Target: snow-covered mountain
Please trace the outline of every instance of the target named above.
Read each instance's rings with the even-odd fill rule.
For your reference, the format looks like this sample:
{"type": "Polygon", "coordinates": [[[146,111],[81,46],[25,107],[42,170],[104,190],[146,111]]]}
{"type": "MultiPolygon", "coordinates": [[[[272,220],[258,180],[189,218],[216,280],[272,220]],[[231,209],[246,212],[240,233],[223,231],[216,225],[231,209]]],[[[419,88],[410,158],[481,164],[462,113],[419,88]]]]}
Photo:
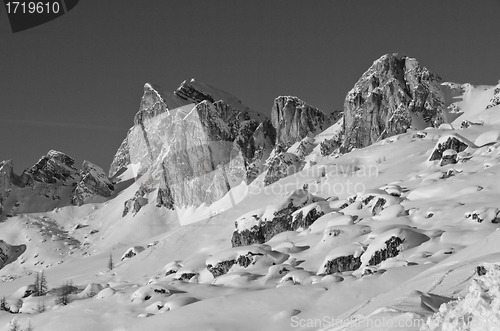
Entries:
{"type": "Polygon", "coordinates": [[[134,123],[117,152],[107,176],[101,167],[85,161],[79,171],[70,156],[53,150],[19,175],[15,175],[12,160],[0,162],[0,298],[0,329],[8,330],[16,323],[25,329],[30,322],[37,330],[91,329],[96,330],[172,330],[461,330],[497,330],[498,291],[500,202],[500,119],[499,86],[478,86],[446,82],[411,58],[395,54],[378,58],[347,95],[343,114],[326,113],[293,96],[277,96],[269,119],[243,105],[236,97],[198,81],[183,82],[172,94],[147,83],[134,123]],[[36,297],[35,273],[44,271],[49,291],[36,297]],[[68,303],[60,301],[65,290],[68,303]],[[71,279],[73,285],[61,286],[71,279]]]}
{"type": "Polygon", "coordinates": [[[114,191],[113,185],[100,167],[84,160],[81,170],[77,170],[71,157],[61,152],[50,150],[46,156],[41,157],[37,163],[24,171],[20,176],[15,174],[12,160],[0,161],[0,220],[18,214],[49,211],[55,208],[71,205],[80,205],[91,202],[102,202],[111,197],[114,191]]]}

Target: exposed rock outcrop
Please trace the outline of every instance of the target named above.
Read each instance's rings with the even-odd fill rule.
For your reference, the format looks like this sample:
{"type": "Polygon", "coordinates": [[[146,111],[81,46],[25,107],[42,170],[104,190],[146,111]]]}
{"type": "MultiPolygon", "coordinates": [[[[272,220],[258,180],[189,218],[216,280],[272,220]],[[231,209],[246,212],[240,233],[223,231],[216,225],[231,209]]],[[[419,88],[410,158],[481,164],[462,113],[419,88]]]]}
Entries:
{"type": "Polygon", "coordinates": [[[324,209],[326,209],[319,204],[321,203],[312,203],[296,211],[292,215],[292,223],[293,221],[292,227],[295,229],[306,229],[313,223],[318,219],[325,214],[324,209]]]}
{"type": "Polygon", "coordinates": [[[114,186],[104,172],[102,168],[86,160],[83,163],[80,173],[81,179],[78,183],[71,197],[71,203],[74,205],[81,205],[85,203],[87,199],[96,195],[103,197],[110,197],[114,189],[114,186]]]}
{"type": "Polygon", "coordinates": [[[135,193],[133,198],[129,199],[124,202],[124,208],[122,213],[122,217],[126,216],[128,213],[133,212],[134,216],[144,206],[148,203],[148,199],[145,196],[149,194],[154,190],[152,187],[145,185],[141,185],[135,193]]]}
{"type": "Polygon", "coordinates": [[[339,137],[335,137],[331,139],[326,139],[320,143],[320,150],[321,156],[326,156],[330,155],[334,152],[339,149],[342,143],[341,139],[337,138],[339,137]]]}
{"type": "MultiPolygon", "coordinates": [[[[438,141],[430,156],[429,161],[441,160],[445,151],[448,151],[447,155],[452,155],[452,151],[459,153],[466,150],[468,147],[474,148],[478,147],[473,143],[467,139],[457,134],[449,134],[441,137],[438,141]]],[[[445,161],[445,163],[449,161],[445,161]]]]}
{"type": "Polygon", "coordinates": [[[387,137],[405,132],[411,127],[422,129],[428,126],[438,127],[443,121],[443,102],[440,92],[441,78],[420,65],[415,59],[397,54],[388,54],[375,61],[347,94],[344,105],[344,129],[345,137],[341,148],[341,152],[347,152],[355,148],[362,148],[387,137]]]}
{"type": "Polygon", "coordinates": [[[122,256],[120,260],[121,261],[126,260],[124,259],[129,259],[144,251],[144,247],[140,246],[132,246],[134,247],[130,247],[122,256]]]}
{"type": "Polygon", "coordinates": [[[22,244],[23,245],[10,245],[4,241],[0,239],[0,269],[4,267],[6,265],[13,262],[14,261],[21,255],[26,251],[26,245],[22,244]]]}
{"type": "Polygon", "coordinates": [[[285,152],[276,153],[267,160],[267,168],[266,173],[264,179],[264,185],[269,185],[289,175],[293,174],[301,170],[301,164],[300,160],[298,156],[294,154],[285,152]]]}
{"type": "Polygon", "coordinates": [[[280,252],[271,250],[269,246],[252,245],[252,246],[235,247],[221,251],[210,257],[206,260],[206,266],[208,271],[216,278],[229,272],[247,268],[253,265],[259,264],[259,268],[261,268],[263,264],[272,265],[280,265],[289,258],[289,254],[285,254],[280,252]]]}
{"type": "Polygon", "coordinates": [[[241,255],[234,259],[222,261],[219,262],[214,265],[210,264],[207,265],[207,269],[215,278],[225,274],[235,265],[239,265],[242,269],[247,267],[252,263],[254,263],[256,257],[264,255],[262,253],[258,253],[248,252],[247,254],[241,255]]]}
{"type": "Polygon", "coordinates": [[[364,252],[365,248],[363,245],[356,243],[351,243],[333,249],[325,258],[318,272],[319,275],[327,274],[339,273],[347,271],[353,271],[358,269],[361,265],[361,257],[364,252]]]}
{"type": "MultiPolygon", "coordinates": [[[[307,223],[311,223],[315,220],[313,216],[306,222],[303,220],[294,222],[293,213],[303,207],[315,202],[322,201],[325,199],[316,197],[304,190],[298,189],[287,194],[282,203],[249,213],[241,217],[235,221],[235,230],[233,234],[231,242],[233,247],[242,246],[266,242],[278,233],[299,229],[297,228],[302,227],[307,223]]],[[[315,213],[318,218],[322,211],[315,213]]]]}
{"type": "Polygon", "coordinates": [[[491,99],[486,108],[487,109],[500,105],[500,81],[498,85],[497,84],[494,90],[494,94],[491,99]]]}
{"type": "Polygon", "coordinates": [[[397,256],[408,249],[418,246],[424,242],[428,241],[430,238],[426,235],[413,230],[409,228],[394,228],[378,235],[368,246],[365,253],[361,257],[362,266],[375,266],[386,260],[397,256]]]}

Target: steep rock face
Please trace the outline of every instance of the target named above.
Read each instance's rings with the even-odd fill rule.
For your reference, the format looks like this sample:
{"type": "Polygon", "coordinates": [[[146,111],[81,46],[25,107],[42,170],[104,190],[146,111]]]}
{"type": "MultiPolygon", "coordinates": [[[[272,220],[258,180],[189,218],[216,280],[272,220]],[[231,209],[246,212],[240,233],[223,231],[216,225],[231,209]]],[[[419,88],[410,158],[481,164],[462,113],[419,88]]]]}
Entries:
{"type": "Polygon", "coordinates": [[[173,196],[173,200],[179,206],[200,205],[205,202],[209,204],[221,198],[231,187],[227,174],[229,167],[234,171],[239,165],[240,173],[244,174],[243,163],[231,162],[239,157],[239,153],[234,150],[232,142],[222,139],[229,135],[229,128],[222,122],[220,126],[212,124],[215,119],[209,114],[213,109],[209,103],[202,102],[193,109],[188,115],[177,121],[172,133],[173,139],[169,146],[159,156],[156,161],[152,163],[152,169],[158,168],[163,183],[169,186],[173,196]]]}
{"type": "Polygon", "coordinates": [[[292,144],[303,139],[310,133],[318,133],[332,124],[332,119],[326,115],[322,111],[307,104],[303,101],[296,97],[288,96],[281,96],[275,99],[271,114],[271,121],[276,131],[276,143],[288,147],[292,144]]]}
{"type": "Polygon", "coordinates": [[[123,140],[116,153],[110,166],[110,169],[108,174],[110,178],[111,177],[115,176],[118,172],[118,171],[124,167],[125,167],[131,163],[130,158],[128,139],[128,137],[130,134],[132,129],[130,129],[127,134],[127,137],[123,140]]]}
{"type": "Polygon", "coordinates": [[[259,174],[263,172],[265,160],[269,157],[274,146],[274,142],[276,138],[276,132],[270,120],[267,119],[258,125],[252,135],[245,139],[245,136],[241,137],[244,139],[238,139],[239,135],[235,140],[241,150],[244,157],[246,172],[246,179],[248,183],[252,182],[259,174]]]}
{"type": "Polygon", "coordinates": [[[405,132],[412,126],[420,129],[430,126],[438,127],[443,121],[443,102],[440,90],[441,78],[420,65],[415,59],[397,54],[383,56],[374,62],[347,94],[344,105],[344,129],[345,137],[341,148],[341,152],[347,152],[355,148],[362,148],[387,137],[405,132]]]}
{"type": "Polygon", "coordinates": [[[176,206],[198,206],[203,203],[209,204],[223,197],[233,185],[237,185],[243,181],[250,182],[261,172],[263,159],[267,157],[273,146],[274,129],[264,117],[245,106],[237,99],[229,94],[202,83],[193,80],[183,83],[172,95],[151,84],[146,84],[138,113],[135,117],[134,124],[117,152],[110,169],[110,176],[114,176],[120,168],[133,164],[139,176],[147,174],[148,178],[145,182],[152,189],[158,189],[157,206],[172,209],[176,206]]]}
{"type": "Polygon", "coordinates": [[[86,199],[96,195],[103,197],[110,197],[114,189],[114,186],[104,172],[102,168],[85,160],[83,163],[82,168],[80,172],[81,180],[79,181],[71,198],[71,203],[74,205],[81,205],[85,203],[86,199]]]}
{"type": "Polygon", "coordinates": [[[170,93],[156,85],[146,83],[144,87],[144,93],[140,103],[139,111],[134,118],[134,126],[129,132],[127,136],[119,148],[110,167],[109,176],[112,177],[122,168],[127,166],[132,162],[130,158],[130,150],[135,141],[131,140],[132,131],[138,126],[142,128],[141,133],[146,141],[148,140],[147,133],[147,125],[149,121],[162,114],[169,114],[171,110],[191,104],[197,104],[206,101],[214,106],[217,117],[227,124],[235,124],[245,120],[254,119],[260,121],[266,120],[264,116],[243,105],[240,100],[228,93],[192,79],[189,81],[184,81],[174,93],[170,93]]]}

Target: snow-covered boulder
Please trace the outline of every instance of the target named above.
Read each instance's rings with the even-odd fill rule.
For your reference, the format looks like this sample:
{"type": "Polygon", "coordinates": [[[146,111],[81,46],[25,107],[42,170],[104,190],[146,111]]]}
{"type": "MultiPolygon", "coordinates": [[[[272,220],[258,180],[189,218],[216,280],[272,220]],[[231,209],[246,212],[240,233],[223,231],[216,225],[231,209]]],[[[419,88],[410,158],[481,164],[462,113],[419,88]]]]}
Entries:
{"type": "Polygon", "coordinates": [[[429,158],[429,161],[441,160],[444,152],[449,150],[453,150],[458,153],[462,152],[470,148],[478,148],[474,143],[458,134],[454,133],[450,133],[452,134],[447,134],[440,137],[435,146],[429,158]]]}
{"type": "Polygon", "coordinates": [[[444,166],[450,164],[456,164],[457,162],[458,157],[457,156],[458,152],[453,149],[447,149],[449,150],[445,150],[442,154],[440,165],[440,166],[444,166]]]}
{"type": "Polygon", "coordinates": [[[32,283],[31,285],[28,285],[20,287],[20,288],[9,297],[13,298],[19,298],[17,299],[25,298],[35,293],[35,287],[32,283]]]}
{"type": "Polygon", "coordinates": [[[324,215],[332,210],[329,205],[329,202],[325,201],[321,201],[319,202],[315,202],[307,205],[293,212],[292,217],[292,228],[297,229],[306,229],[318,219],[324,215]]]}
{"type": "Polygon", "coordinates": [[[245,269],[251,265],[256,265],[268,271],[269,266],[282,263],[288,259],[289,255],[274,251],[266,246],[240,246],[222,251],[210,257],[206,262],[207,268],[214,277],[215,278],[225,274],[233,270],[245,269]]]}
{"type": "Polygon", "coordinates": [[[397,227],[388,230],[376,236],[374,240],[370,242],[365,252],[361,257],[362,266],[375,266],[386,260],[397,256],[409,249],[420,245],[430,239],[427,235],[418,232],[410,228],[405,228],[397,227]]]}
{"type": "Polygon", "coordinates": [[[140,246],[132,246],[134,247],[130,247],[122,256],[120,260],[122,261],[133,257],[145,250],[144,247],[140,246]]]}
{"type": "Polygon", "coordinates": [[[188,305],[199,301],[199,300],[193,297],[187,296],[183,296],[181,297],[173,297],[167,301],[165,303],[161,309],[160,308],[159,313],[162,313],[188,305]]]}
{"type": "Polygon", "coordinates": [[[340,273],[346,271],[353,271],[357,269],[361,266],[361,257],[364,252],[366,248],[365,246],[357,243],[353,243],[334,248],[325,258],[320,268],[317,273],[319,275],[326,275],[336,273],[340,273]]]}
{"type": "Polygon", "coordinates": [[[22,300],[19,298],[7,298],[5,302],[5,307],[8,312],[16,314],[19,313],[23,305],[23,300],[22,300]]]}
{"type": "Polygon", "coordinates": [[[96,296],[97,294],[101,292],[104,288],[101,284],[93,283],[91,283],[87,285],[84,290],[76,295],[76,297],[83,299],[84,299],[96,296]]]}
{"type": "Polygon", "coordinates": [[[155,300],[160,300],[170,296],[171,292],[167,289],[161,286],[157,285],[150,284],[150,285],[143,286],[136,290],[131,296],[131,302],[139,302],[139,303],[150,300],[150,299],[155,300]]]}
{"type": "Polygon", "coordinates": [[[370,189],[358,194],[354,197],[352,199],[357,202],[360,202],[362,206],[370,208],[373,216],[380,214],[384,209],[390,206],[400,203],[403,199],[395,194],[388,194],[387,191],[379,189],[370,189]]]}
{"type": "Polygon", "coordinates": [[[297,189],[285,195],[282,202],[268,207],[253,211],[242,216],[235,221],[235,230],[233,234],[231,242],[233,247],[250,245],[256,243],[265,243],[277,234],[285,231],[296,230],[303,224],[300,222],[293,222],[293,213],[303,207],[315,202],[325,200],[314,196],[307,191],[301,189],[297,189]]]}
{"type": "Polygon", "coordinates": [[[175,274],[182,266],[183,265],[179,262],[181,261],[172,261],[164,266],[163,269],[165,277],[166,276],[173,274],[175,274]]]}
{"type": "Polygon", "coordinates": [[[470,212],[466,212],[464,216],[478,222],[478,223],[487,222],[498,222],[500,218],[500,211],[498,208],[494,207],[482,207],[480,208],[470,212]]]}
{"type": "Polygon", "coordinates": [[[478,146],[483,146],[489,144],[495,143],[500,140],[500,130],[491,130],[493,131],[488,131],[481,134],[477,137],[474,143],[478,146]]]}
{"type": "Polygon", "coordinates": [[[309,285],[315,282],[319,282],[322,278],[321,276],[317,276],[313,274],[308,271],[302,269],[298,269],[289,272],[282,277],[280,281],[280,285],[288,283],[293,284],[309,285]]]}
{"type": "Polygon", "coordinates": [[[116,292],[117,291],[110,287],[107,287],[98,292],[96,296],[94,297],[97,299],[102,299],[107,298],[113,296],[116,292]]]}

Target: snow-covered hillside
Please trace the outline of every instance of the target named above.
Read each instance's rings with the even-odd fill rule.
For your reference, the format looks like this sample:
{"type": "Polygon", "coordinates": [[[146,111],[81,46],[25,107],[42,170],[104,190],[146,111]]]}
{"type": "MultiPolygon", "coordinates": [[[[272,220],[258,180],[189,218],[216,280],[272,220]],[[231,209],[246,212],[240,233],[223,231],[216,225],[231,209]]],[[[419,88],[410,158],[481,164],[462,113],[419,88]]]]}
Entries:
{"type": "Polygon", "coordinates": [[[11,162],[0,163],[2,216],[9,214],[0,225],[0,298],[0,330],[9,330],[13,324],[43,330],[225,330],[484,330],[485,320],[490,330],[497,330],[498,291],[500,207],[500,108],[497,87],[443,83],[439,98],[443,120],[453,122],[381,138],[369,146],[341,154],[345,118],[331,117],[293,97],[278,97],[272,124],[281,142],[275,146],[264,119],[245,118],[238,134],[232,131],[233,115],[250,112],[237,98],[194,80],[170,94],[148,83],[135,124],[115,157],[113,174],[109,179],[99,167],[86,162],[79,172],[65,156],[52,152],[23,176],[14,175],[11,162]],[[249,181],[242,173],[255,158],[262,159],[249,181]],[[48,289],[37,297],[35,280],[42,272],[48,289]],[[164,174],[191,179],[181,186],[164,174]],[[214,145],[213,133],[228,133],[214,145]],[[250,141],[267,153],[254,154],[250,141]],[[243,141],[238,150],[240,159],[230,152],[243,141]],[[217,128],[205,128],[207,117],[217,128]],[[183,202],[202,197],[196,204],[183,202]],[[163,198],[173,197],[168,206],[163,198]]]}

